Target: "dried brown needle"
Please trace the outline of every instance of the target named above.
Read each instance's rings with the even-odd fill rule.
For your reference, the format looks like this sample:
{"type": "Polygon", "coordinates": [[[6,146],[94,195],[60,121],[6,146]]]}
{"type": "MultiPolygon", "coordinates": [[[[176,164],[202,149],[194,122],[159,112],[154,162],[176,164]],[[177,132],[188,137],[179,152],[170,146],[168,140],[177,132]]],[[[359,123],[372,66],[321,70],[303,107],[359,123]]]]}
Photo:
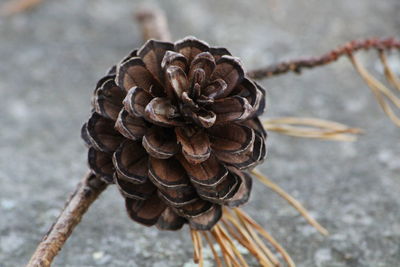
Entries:
{"type": "Polygon", "coordinates": [[[249,228],[245,221],[240,218],[236,212],[235,216],[231,215],[227,209],[228,218],[233,225],[239,230],[241,231],[243,238],[248,244],[244,246],[250,251],[254,251],[254,253],[261,263],[265,263],[265,265],[270,266],[279,266],[279,262],[271,250],[267,247],[250,226],[249,228]]]}
{"type": "Polygon", "coordinates": [[[201,252],[201,235],[205,238],[213,254],[213,256],[218,267],[224,266],[214,246],[216,244],[220,247],[221,255],[226,266],[241,267],[246,267],[251,266],[240,249],[235,242],[236,241],[255,257],[261,266],[268,267],[280,267],[284,261],[287,267],[295,267],[295,264],[286,251],[271,235],[244,212],[238,208],[231,209],[225,207],[223,211],[223,216],[220,222],[209,231],[199,231],[191,230],[191,234],[194,247],[194,261],[203,267],[203,256],[201,252]],[[283,262],[279,261],[276,254],[280,254],[283,262]],[[273,251],[268,247],[272,247],[273,251]]]}
{"type": "Polygon", "coordinates": [[[201,267],[203,266],[202,244],[201,237],[199,231],[191,229],[190,232],[194,248],[193,257],[194,262],[199,264],[198,265],[201,267]]]}
{"type": "Polygon", "coordinates": [[[300,213],[307,221],[310,225],[311,225],[322,234],[326,236],[330,233],[314,219],[303,206],[302,204],[290,195],[264,175],[260,172],[255,169],[250,171],[250,173],[254,175],[257,179],[275,192],[279,195],[284,199],[300,213]]]}
{"type": "Polygon", "coordinates": [[[205,238],[213,254],[214,259],[216,264],[217,264],[217,267],[222,267],[222,263],[220,257],[218,255],[217,251],[215,250],[213,242],[209,236],[209,233],[207,231],[203,231],[202,234],[205,238]]]}
{"type": "Polygon", "coordinates": [[[386,77],[390,84],[398,90],[400,91],[400,80],[394,73],[391,69],[388,62],[386,55],[386,53],[382,50],[380,50],[379,53],[379,57],[381,61],[384,68],[384,73],[386,77]]]}
{"type": "MultiPolygon", "coordinates": [[[[378,80],[373,77],[360,62],[356,59],[354,55],[350,54],[349,58],[352,63],[354,67],[370,88],[374,94],[379,104],[383,110],[392,121],[400,128],[400,119],[398,115],[394,111],[391,106],[391,104],[400,110],[400,98],[396,96],[393,92],[382,83],[378,80]]],[[[386,70],[390,70],[386,60],[383,64],[386,71],[386,76],[393,78],[386,70]]]]}
{"type": "Polygon", "coordinates": [[[325,140],[344,141],[354,141],[357,139],[357,135],[363,132],[360,128],[353,128],[343,124],[326,120],[311,118],[283,117],[280,118],[266,119],[263,122],[264,127],[268,130],[291,136],[307,138],[313,138],[325,140]]]}
{"type": "Polygon", "coordinates": [[[295,267],[294,261],[291,258],[285,249],[262,227],[258,224],[245,213],[241,210],[236,208],[237,209],[234,209],[238,217],[252,228],[255,230],[265,238],[282,256],[282,257],[289,267],[295,267]]]}

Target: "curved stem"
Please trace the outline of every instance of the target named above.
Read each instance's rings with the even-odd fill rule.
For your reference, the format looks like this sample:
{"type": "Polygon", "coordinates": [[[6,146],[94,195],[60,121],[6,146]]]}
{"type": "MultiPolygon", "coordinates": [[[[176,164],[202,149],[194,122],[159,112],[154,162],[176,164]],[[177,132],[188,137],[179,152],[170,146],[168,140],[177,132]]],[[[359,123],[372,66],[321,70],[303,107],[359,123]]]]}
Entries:
{"type": "Polygon", "coordinates": [[[50,266],[54,258],[61,249],[68,238],[71,234],[76,225],[78,225],[83,216],[90,206],[105,189],[106,189],[107,185],[92,174],[88,172],[83,178],[75,190],[67,201],[60,215],[37,247],[35,252],[28,263],[27,267],[45,267],[50,266]]]}

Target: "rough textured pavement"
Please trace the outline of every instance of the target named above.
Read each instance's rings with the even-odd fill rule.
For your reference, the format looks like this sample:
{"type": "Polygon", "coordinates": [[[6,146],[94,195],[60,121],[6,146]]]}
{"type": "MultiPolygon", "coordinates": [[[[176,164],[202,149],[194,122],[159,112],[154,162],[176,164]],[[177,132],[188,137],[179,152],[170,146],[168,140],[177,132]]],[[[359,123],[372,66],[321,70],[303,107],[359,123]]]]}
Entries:
{"type": "MultiPolygon", "coordinates": [[[[97,79],[114,63],[135,47],[141,45],[140,35],[131,14],[140,1],[77,0],[73,1],[47,1],[31,12],[0,20],[0,267],[23,266],[27,262],[37,243],[59,213],[67,197],[86,170],[86,150],[79,136],[80,125],[88,118],[90,96],[97,79]]],[[[354,143],[343,143],[298,139],[271,133],[269,137],[269,158],[260,169],[302,202],[331,233],[330,237],[323,237],[307,224],[302,217],[271,191],[257,183],[246,210],[281,242],[300,267],[321,266],[364,266],[397,267],[400,261],[400,131],[383,114],[370,92],[345,59],[336,64],[313,71],[307,71],[302,76],[288,75],[260,82],[269,90],[267,116],[311,116],[335,120],[365,129],[367,133],[354,143]]],[[[199,1],[159,1],[159,5],[167,11],[174,38],[180,38],[190,34],[219,45],[228,47],[234,55],[241,57],[248,69],[283,59],[309,55],[317,55],[349,40],[374,36],[400,36],[400,1],[355,0],[319,1],[315,0],[199,1]]],[[[187,229],[177,232],[161,232],[132,223],[125,214],[123,201],[115,187],[110,187],[91,208],[56,260],[54,266],[191,266],[191,244],[187,229]]],[[[359,55],[376,71],[380,72],[375,53],[359,55]]],[[[400,55],[395,53],[391,58],[400,73],[400,55]]]]}

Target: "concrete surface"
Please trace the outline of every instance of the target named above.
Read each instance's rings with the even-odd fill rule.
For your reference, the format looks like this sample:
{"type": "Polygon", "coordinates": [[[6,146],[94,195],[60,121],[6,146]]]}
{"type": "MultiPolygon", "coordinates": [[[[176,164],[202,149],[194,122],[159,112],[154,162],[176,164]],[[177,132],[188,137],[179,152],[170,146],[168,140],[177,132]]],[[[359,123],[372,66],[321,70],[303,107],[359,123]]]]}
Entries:
{"type": "MultiPolygon", "coordinates": [[[[141,1],[77,0],[73,1],[47,1],[31,12],[0,20],[0,267],[22,266],[27,262],[37,243],[56,217],[66,198],[86,170],[85,160],[86,150],[79,136],[80,125],[88,118],[90,96],[97,79],[115,62],[141,43],[140,34],[131,19],[131,13],[141,1]]],[[[400,261],[400,132],[383,114],[369,91],[345,59],[337,64],[305,73],[301,76],[289,75],[260,82],[269,90],[269,109],[266,116],[312,116],[335,120],[365,129],[367,133],[356,143],[338,143],[291,138],[271,133],[269,140],[269,158],[261,169],[304,204],[332,234],[327,238],[320,236],[284,201],[258,183],[246,210],[277,238],[289,252],[300,267],[321,266],[362,266],[397,267],[400,261]]],[[[315,0],[197,1],[162,1],[158,3],[168,12],[173,36],[177,39],[189,34],[229,48],[236,55],[242,57],[248,69],[283,59],[318,54],[352,39],[374,36],[400,36],[400,1],[355,0],[319,1],[315,0]]],[[[191,266],[191,244],[187,229],[177,232],[161,232],[132,223],[125,214],[122,198],[113,186],[92,207],[56,260],[54,266],[191,266]]],[[[362,56],[377,71],[375,53],[362,56]]],[[[399,54],[394,54],[392,60],[400,62],[399,54]]]]}

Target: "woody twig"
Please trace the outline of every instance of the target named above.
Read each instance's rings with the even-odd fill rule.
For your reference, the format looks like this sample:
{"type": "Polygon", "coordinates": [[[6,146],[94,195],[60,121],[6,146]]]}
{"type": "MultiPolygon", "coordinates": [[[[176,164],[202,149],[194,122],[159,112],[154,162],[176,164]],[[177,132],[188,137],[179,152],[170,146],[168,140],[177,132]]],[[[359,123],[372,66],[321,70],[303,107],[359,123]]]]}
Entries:
{"type": "Polygon", "coordinates": [[[400,49],[400,41],[392,38],[386,39],[380,39],[374,38],[360,41],[352,41],[318,57],[302,58],[273,64],[257,69],[248,72],[247,75],[254,79],[268,78],[289,72],[293,72],[299,74],[305,69],[309,69],[325,65],[332,63],[345,56],[353,55],[356,51],[374,49],[381,51],[382,50],[388,51],[386,50],[400,49]]]}

